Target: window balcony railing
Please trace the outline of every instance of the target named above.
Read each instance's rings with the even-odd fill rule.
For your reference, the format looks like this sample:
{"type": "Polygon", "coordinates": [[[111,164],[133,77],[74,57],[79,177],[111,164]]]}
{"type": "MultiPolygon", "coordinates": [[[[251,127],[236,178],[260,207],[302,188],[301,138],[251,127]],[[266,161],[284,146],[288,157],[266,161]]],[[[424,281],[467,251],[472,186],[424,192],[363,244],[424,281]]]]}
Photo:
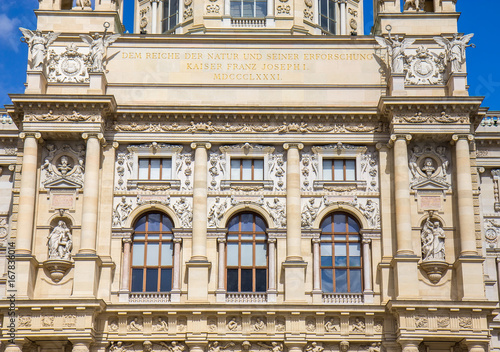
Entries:
{"type": "Polygon", "coordinates": [[[168,293],[131,293],[129,296],[129,303],[170,303],[170,294],[168,293]]]}
{"type": "Polygon", "coordinates": [[[226,296],[226,303],[233,303],[238,304],[243,303],[247,304],[262,303],[267,303],[267,294],[265,293],[227,293],[226,296]]]}
{"type": "Polygon", "coordinates": [[[364,298],[362,293],[323,293],[323,303],[328,304],[363,304],[364,302],[364,298]]]}
{"type": "Polygon", "coordinates": [[[233,18],[232,17],[231,22],[232,27],[249,28],[262,28],[266,27],[266,19],[264,18],[233,18]]]}

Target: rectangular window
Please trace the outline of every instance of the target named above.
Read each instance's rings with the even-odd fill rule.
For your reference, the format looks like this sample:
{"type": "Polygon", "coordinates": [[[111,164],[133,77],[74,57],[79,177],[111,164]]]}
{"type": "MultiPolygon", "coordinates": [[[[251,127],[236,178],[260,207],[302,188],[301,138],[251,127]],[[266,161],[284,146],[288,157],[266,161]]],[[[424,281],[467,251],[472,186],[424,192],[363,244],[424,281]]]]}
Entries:
{"type": "Polygon", "coordinates": [[[247,181],[256,180],[264,180],[264,159],[231,159],[231,179],[234,180],[249,180],[247,181]]]}
{"type": "Polygon", "coordinates": [[[163,0],[163,8],[162,29],[163,34],[172,30],[176,27],[179,22],[179,0],[163,0]]]}
{"type": "Polygon", "coordinates": [[[323,30],[327,31],[331,34],[336,34],[336,0],[319,0],[320,18],[320,23],[319,23],[323,30]]]}
{"type": "Polygon", "coordinates": [[[232,17],[244,17],[259,18],[263,18],[267,16],[267,1],[259,0],[230,0],[230,12],[232,17]]]}
{"type": "Polygon", "coordinates": [[[323,159],[323,180],[340,181],[356,181],[356,163],[355,159],[323,159]]]}
{"type": "Polygon", "coordinates": [[[139,180],[170,180],[172,176],[172,160],[169,158],[162,158],[164,159],[156,158],[140,158],[139,161],[139,180]]]}

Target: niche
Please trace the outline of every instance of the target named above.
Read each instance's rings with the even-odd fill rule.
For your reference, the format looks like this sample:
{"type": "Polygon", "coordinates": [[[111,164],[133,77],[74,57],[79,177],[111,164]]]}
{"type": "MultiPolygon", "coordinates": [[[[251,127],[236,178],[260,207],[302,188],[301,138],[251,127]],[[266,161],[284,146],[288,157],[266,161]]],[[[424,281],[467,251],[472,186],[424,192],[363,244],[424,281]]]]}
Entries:
{"type": "Polygon", "coordinates": [[[61,0],[61,10],[71,10],[73,6],[73,0],[61,0]]]}

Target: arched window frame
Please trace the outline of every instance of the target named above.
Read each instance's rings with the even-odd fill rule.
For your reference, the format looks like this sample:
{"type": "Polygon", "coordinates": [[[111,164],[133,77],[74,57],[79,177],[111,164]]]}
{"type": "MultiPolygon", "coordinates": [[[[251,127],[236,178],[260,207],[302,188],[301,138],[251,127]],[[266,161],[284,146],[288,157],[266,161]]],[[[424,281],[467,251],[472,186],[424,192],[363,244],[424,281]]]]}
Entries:
{"type": "Polygon", "coordinates": [[[175,275],[174,268],[176,261],[174,257],[177,253],[178,249],[173,247],[179,245],[174,242],[172,228],[173,230],[173,220],[165,213],[152,211],[152,212],[143,213],[134,223],[134,231],[132,235],[130,268],[129,267],[130,282],[129,289],[131,293],[167,293],[172,291],[176,286],[173,279],[175,275]],[[150,220],[152,215],[156,216],[160,215],[160,221],[158,231],[150,230],[150,220]],[[148,268],[150,273],[154,275],[154,270],[157,270],[156,285],[156,291],[151,287],[152,283],[148,283],[148,279],[154,280],[150,275],[148,278],[148,268]],[[153,263],[150,250],[156,245],[158,246],[157,264],[153,263]],[[141,266],[140,262],[141,256],[133,253],[141,247],[137,244],[143,244],[143,262],[141,266]],[[139,291],[137,287],[140,275],[139,272],[142,268],[142,287],[139,291]],[[143,218],[145,220],[144,231],[138,231],[137,229],[143,218]],[[168,246],[170,255],[164,256],[168,246]]]}
{"type": "MultiPolygon", "coordinates": [[[[268,226],[263,218],[258,214],[251,212],[242,212],[234,215],[229,221],[228,232],[225,240],[226,248],[224,255],[225,272],[224,275],[225,288],[228,293],[266,293],[269,286],[269,252],[268,237],[266,232],[268,226]],[[243,244],[251,244],[252,248],[252,265],[242,265],[242,256],[241,256],[243,244]],[[242,217],[253,215],[252,227],[252,231],[242,231],[242,217]],[[264,244],[265,256],[265,265],[258,265],[257,260],[258,246],[264,244]],[[228,258],[232,251],[228,247],[236,244],[238,252],[237,266],[234,262],[229,263],[228,258]],[[241,282],[245,279],[242,274],[242,270],[251,270],[251,289],[244,289],[248,287],[248,282],[244,287],[241,282]],[[232,277],[228,274],[230,270],[237,270],[237,288],[229,287],[228,282],[232,277]],[[237,223],[238,231],[231,231],[232,224],[235,219],[239,219],[237,223]],[[257,219],[260,221],[265,231],[257,231],[257,219]],[[262,271],[258,276],[258,270],[265,270],[265,273],[262,277],[262,271]],[[264,289],[260,289],[262,286],[264,282],[264,289]],[[251,235],[252,238],[245,237],[251,235]]],[[[232,275],[235,275],[233,271],[232,275]]]]}
{"type": "Polygon", "coordinates": [[[364,271],[364,253],[365,249],[362,240],[361,230],[359,221],[355,217],[348,213],[344,212],[331,212],[321,220],[321,232],[319,241],[316,242],[319,247],[316,254],[318,275],[320,276],[319,282],[315,283],[315,289],[320,289],[323,294],[348,294],[352,293],[359,294],[363,292],[365,284],[364,279],[365,275],[364,271]],[[345,270],[346,276],[345,289],[338,286],[340,282],[337,277],[345,270]],[[344,217],[345,221],[341,224],[345,226],[344,232],[339,230],[340,225],[335,227],[335,220],[341,217],[344,217]],[[326,232],[323,230],[325,223],[328,219],[331,219],[331,231],[326,232]],[[337,256],[335,255],[345,247],[345,256],[337,256]],[[324,284],[331,278],[331,289],[324,284]],[[352,255],[351,251],[356,251],[359,255],[352,255]],[[327,275],[331,269],[331,277],[327,275]],[[359,281],[356,285],[352,280],[359,281]],[[325,250],[330,256],[324,254],[325,250]],[[331,265],[328,259],[328,257],[331,261],[331,265]],[[351,264],[351,257],[353,260],[351,264]]]}

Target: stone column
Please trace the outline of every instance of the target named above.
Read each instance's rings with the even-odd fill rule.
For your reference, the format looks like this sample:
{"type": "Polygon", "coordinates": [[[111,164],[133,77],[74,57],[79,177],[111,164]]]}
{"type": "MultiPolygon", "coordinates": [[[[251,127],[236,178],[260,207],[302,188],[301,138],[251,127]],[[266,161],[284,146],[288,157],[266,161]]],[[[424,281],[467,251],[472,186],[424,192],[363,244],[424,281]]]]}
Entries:
{"type": "Polygon", "coordinates": [[[152,22],[151,26],[152,30],[152,34],[157,34],[158,15],[158,4],[159,0],[151,0],[152,10],[152,22]]]}
{"type": "Polygon", "coordinates": [[[287,170],[286,176],[287,194],[286,205],[287,235],[286,239],[287,247],[287,254],[286,261],[302,261],[301,248],[301,203],[300,180],[300,161],[299,150],[303,149],[303,144],[299,143],[285,143],[283,147],[288,151],[287,156],[287,170]]]}
{"type": "Polygon", "coordinates": [[[402,352],[418,352],[418,346],[420,343],[420,341],[399,341],[400,344],[402,348],[402,352]]]}
{"type": "Polygon", "coordinates": [[[123,241],[123,254],[122,271],[122,275],[121,286],[120,291],[129,291],[130,277],[130,272],[131,250],[131,246],[132,240],[129,238],[124,238],[123,241]]]}
{"type": "Polygon", "coordinates": [[[394,268],[394,280],[397,297],[401,299],[419,299],[418,293],[414,288],[418,281],[418,272],[417,265],[419,257],[414,254],[412,243],[411,202],[410,193],[407,142],[412,139],[410,135],[394,135],[390,137],[393,143],[394,189],[395,202],[394,203],[396,226],[397,252],[392,264],[394,268]]]}
{"type": "Polygon", "coordinates": [[[192,143],[191,148],[195,150],[194,180],[193,183],[193,213],[192,236],[192,255],[190,261],[186,263],[188,274],[188,301],[205,302],[208,300],[208,285],[210,264],[207,259],[207,190],[208,186],[207,181],[207,171],[208,158],[207,149],[211,148],[211,143],[192,143]]]}
{"type": "Polygon", "coordinates": [[[216,298],[217,302],[225,302],[226,291],[225,286],[225,261],[226,237],[221,237],[217,238],[218,246],[218,287],[216,291],[216,298]]]}
{"type": "Polygon", "coordinates": [[[347,18],[346,15],[347,15],[346,10],[346,0],[339,0],[340,12],[340,35],[345,35],[347,34],[346,19],[347,18]]]}
{"type": "Polygon", "coordinates": [[[363,250],[363,271],[364,293],[366,295],[373,295],[372,276],[372,263],[371,248],[371,244],[372,240],[370,238],[366,238],[362,240],[363,250]]]}
{"type": "Polygon", "coordinates": [[[409,187],[409,176],[408,159],[407,142],[411,140],[411,135],[394,135],[390,137],[394,144],[394,183],[396,222],[397,244],[397,255],[413,255],[412,240],[411,209],[411,203],[409,187]]]}
{"type": "Polygon", "coordinates": [[[181,279],[180,281],[181,273],[181,248],[182,238],[174,238],[173,242],[174,242],[173,270],[172,286],[171,293],[171,302],[180,302],[181,286],[181,279]]]}
{"type": "Polygon", "coordinates": [[[484,282],[482,276],[476,274],[482,272],[483,258],[477,254],[476,243],[475,224],[471,170],[469,142],[474,138],[470,135],[452,135],[452,141],[455,142],[456,170],[456,187],[458,211],[458,219],[460,239],[460,255],[455,265],[457,271],[459,292],[464,300],[471,299],[484,299],[484,282]]]}
{"type": "Polygon", "coordinates": [[[306,342],[304,341],[285,341],[285,345],[287,348],[288,352],[302,352],[304,347],[306,344],[306,342]]]}
{"type": "Polygon", "coordinates": [[[268,268],[269,272],[268,279],[268,287],[267,291],[268,297],[268,302],[273,303],[277,301],[277,284],[276,279],[277,275],[276,270],[276,242],[277,242],[276,238],[269,238],[267,242],[268,242],[268,268]]]}
{"type": "Polygon", "coordinates": [[[454,135],[452,138],[456,144],[455,148],[456,154],[456,171],[458,202],[458,215],[461,247],[460,256],[473,256],[477,255],[476,245],[475,230],[473,195],[470,158],[469,141],[472,141],[472,135],[454,135]]]}
{"type": "Polygon", "coordinates": [[[31,251],[34,225],[34,215],[36,199],[37,181],[38,155],[38,141],[41,137],[41,133],[28,133],[24,132],[20,134],[20,138],[24,139],[24,146],[20,185],[19,206],[17,222],[16,249],[16,255],[31,255],[31,251]]]}
{"type": "Polygon", "coordinates": [[[73,341],[73,345],[72,352],[89,352],[89,347],[90,343],[86,341],[84,342],[79,342],[73,341]]]}
{"type": "Polygon", "coordinates": [[[469,352],[487,352],[486,343],[476,342],[468,342],[467,340],[466,344],[468,348],[469,352]]]}
{"type": "Polygon", "coordinates": [[[99,174],[101,158],[101,146],[100,142],[103,138],[102,134],[83,133],[82,136],[87,141],[84,182],[82,213],[82,225],[81,230],[80,251],[72,258],[75,262],[74,284],[72,296],[80,298],[95,298],[98,285],[100,267],[102,263],[101,259],[97,256],[96,247],[99,194],[100,179],[99,174]]]}
{"type": "Polygon", "coordinates": [[[20,134],[20,138],[24,139],[24,145],[20,187],[16,242],[16,282],[17,298],[24,297],[30,298],[33,294],[35,275],[37,263],[36,259],[31,254],[32,244],[32,240],[34,236],[34,223],[37,186],[38,152],[38,143],[37,139],[41,139],[41,133],[36,133],[24,132],[20,134]]]}
{"type": "Polygon", "coordinates": [[[288,151],[287,156],[287,161],[286,182],[287,186],[286,215],[287,222],[286,247],[287,258],[283,265],[285,272],[285,301],[290,302],[305,302],[305,270],[307,265],[303,260],[301,253],[301,203],[300,180],[300,159],[299,150],[303,149],[303,144],[299,143],[286,143],[282,146],[288,151]]]}
{"type": "Polygon", "coordinates": [[[82,219],[81,240],[79,254],[96,254],[96,249],[97,224],[98,212],[99,184],[99,175],[101,152],[100,140],[103,138],[102,134],[93,134],[85,133],[81,136],[88,141],[87,142],[85,168],[84,183],[82,214],[82,219]]]}
{"type": "Polygon", "coordinates": [[[321,292],[320,266],[320,239],[316,238],[312,240],[313,246],[313,291],[317,291],[321,292]]]}

